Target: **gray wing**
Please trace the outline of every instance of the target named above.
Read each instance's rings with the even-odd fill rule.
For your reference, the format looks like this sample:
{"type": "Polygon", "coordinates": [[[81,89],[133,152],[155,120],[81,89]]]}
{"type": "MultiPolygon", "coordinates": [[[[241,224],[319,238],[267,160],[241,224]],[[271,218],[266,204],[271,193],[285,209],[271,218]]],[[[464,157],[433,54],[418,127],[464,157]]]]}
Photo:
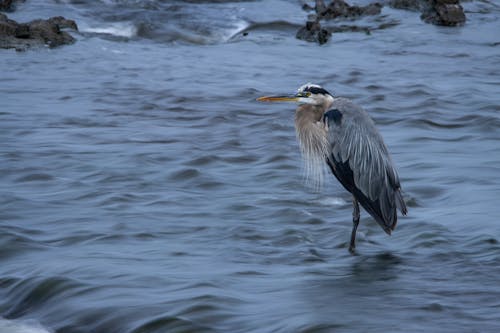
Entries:
{"type": "Polygon", "coordinates": [[[362,109],[346,99],[336,99],[331,110],[325,113],[324,120],[328,127],[328,139],[330,146],[330,154],[327,158],[327,162],[333,173],[342,185],[353,194],[369,214],[373,216],[382,228],[389,234],[395,228],[397,221],[396,207],[405,215],[407,210],[401,194],[399,178],[391,160],[388,150],[369,115],[362,109]]]}

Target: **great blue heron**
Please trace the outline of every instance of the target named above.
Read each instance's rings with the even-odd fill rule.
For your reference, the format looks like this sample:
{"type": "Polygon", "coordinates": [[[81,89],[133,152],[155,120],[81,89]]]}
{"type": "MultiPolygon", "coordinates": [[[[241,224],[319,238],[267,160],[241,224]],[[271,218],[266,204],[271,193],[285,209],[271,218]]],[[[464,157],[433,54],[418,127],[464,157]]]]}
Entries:
{"type": "Polygon", "coordinates": [[[256,100],[270,102],[293,101],[299,104],[295,113],[295,127],[300,147],[309,169],[318,169],[325,161],[337,179],[353,195],[353,225],[350,242],[349,251],[354,253],[356,233],[360,217],[359,203],[376,221],[389,236],[397,223],[397,208],[406,216],[407,209],[401,193],[399,177],[391,159],[387,148],[373,121],[365,111],[348,99],[334,96],[320,86],[308,83],[300,87],[295,95],[289,96],[264,96],[256,100]]]}

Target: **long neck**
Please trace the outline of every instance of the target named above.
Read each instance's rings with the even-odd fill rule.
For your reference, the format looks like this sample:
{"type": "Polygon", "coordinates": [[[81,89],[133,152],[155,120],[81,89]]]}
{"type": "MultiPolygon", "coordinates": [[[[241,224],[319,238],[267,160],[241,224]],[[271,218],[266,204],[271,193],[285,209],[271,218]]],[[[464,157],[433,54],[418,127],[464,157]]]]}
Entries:
{"type": "Polygon", "coordinates": [[[324,107],[305,104],[298,107],[295,113],[295,122],[296,132],[305,164],[305,170],[308,178],[312,178],[316,185],[320,185],[322,181],[323,177],[325,158],[327,156],[328,148],[327,132],[322,121],[324,107]]]}
{"type": "Polygon", "coordinates": [[[327,142],[327,134],[322,120],[324,108],[312,105],[302,105],[297,108],[295,115],[295,124],[297,136],[300,143],[302,152],[304,153],[305,157],[312,157],[311,154],[317,157],[321,156],[322,159],[325,151],[327,142]]]}
{"type": "Polygon", "coordinates": [[[307,122],[314,122],[321,121],[325,111],[329,110],[334,102],[335,98],[327,93],[320,98],[319,97],[312,99],[316,104],[303,104],[299,105],[296,111],[295,117],[296,121],[307,122]]]}
{"type": "Polygon", "coordinates": [[[308,104],[304,104],[299,106],[296,110],[295,117],[295,121],[297,125],[300,122],[301,125],[308,123],[315,123],[322,120],[323,115],[325,109],[321,106],[312,105],[308,104]]]}

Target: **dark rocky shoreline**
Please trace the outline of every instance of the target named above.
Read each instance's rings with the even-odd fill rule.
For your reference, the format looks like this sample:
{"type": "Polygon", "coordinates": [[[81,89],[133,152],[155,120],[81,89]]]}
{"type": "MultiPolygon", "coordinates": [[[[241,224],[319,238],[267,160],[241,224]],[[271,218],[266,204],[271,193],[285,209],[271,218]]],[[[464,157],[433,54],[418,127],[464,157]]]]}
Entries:
{"type": "Polygon", "coordinates": [[[466,18],[463,9],[458,0],[390,0],[384,3],[375,2],[364,6],[360,6],[350,5],[343,0],[333,0],[327,6],[323,0],[316,0],[314,7],[304,3],[302,8],[307,11],[315,11],[315,14],[310,15],[305,25],[296,33],[296,38],[310,42],[318,42],[320,45],[326,43],[333,33],[346,31],[371,33],[369,28],[352,25],[337,27],[331,27],[325,28],[321,26],[321,21],[337,19],[347,19],[354,20],[363,16],[380,14],[384,4],[396,9],[417,11],[421,12],[421,18],[424,22],[444,26],[459,26],[465,24],[466,18]]]}
{"type": "Polygon", "coordinates": [[[72,20],[65,19],[64,17],[55,17],[45,20],[40,19],[25,23],[19,23],[10,19],[5,15],[0,13],[0,48],[8,49],[12,48],[18,51],[24,51],[30,48],[46,46],[51,47],[55,47],[67,44],[72,44],[76,40],[69,34],[61,29],[71,29],[78,31],[76,23],[72,20]]]}
{"type": "MultiPolygon", "coordinates": [[[[47,19],[39,19],[24,23],[20,23],[7,17],[7,15],[0,13],[0,49],[14,49],[18,51],[25,51],[28,49],[47,46],[51,48],[74,43],[76,39],[62,29],[70,29],[78,32],[77,24],[73,21],[60,16],[47,19]]],[[[0,0],[0,11],[11,12],[16,9],[16,4],[20,2],[24,2],[24,0],[0,0]]]]}
{"type": "MultiPolygon", "coordinates": [[[[314,7],[305,3],[302,8],[307,11],[314,11],[315,13],[310,15],[305,25],[297,31],[296,38],[310,42],[327,43],[333,33],[344,32],[362,32],[368,34],[373,30],[386,28],[395,24],[389,23],[384,23],[374,27],[367,27],[354,24],[346,24],[322,26],[322,21],[339,21],[346,20],[353,21],[364,16],[375,16],[380,14],[384,5],[397,9],[408,10],[420,12],[422,21],[432,24],[444,26],[459,26],[465,24],[466,18],[459,0],[383,0],[363,6],[350,5],[345,0],[333,0],[327,5],[324,0],[315,0],[314,7]]],[[[40,19],[25,23],[19,23],[10,19],[4,14],[0,14],[0,48],[7,49],[11,48],[21,51],[42,46],[55,47],[72,43],[76,40],[67,32],[61,29],[71,29],[78,31],[76,23],[63,17],[54,17],[46,20],[40,19]]],[[[0,0],[0,11],[15,11],[17,3],[24,2],[24,0],[0,0]]]]}

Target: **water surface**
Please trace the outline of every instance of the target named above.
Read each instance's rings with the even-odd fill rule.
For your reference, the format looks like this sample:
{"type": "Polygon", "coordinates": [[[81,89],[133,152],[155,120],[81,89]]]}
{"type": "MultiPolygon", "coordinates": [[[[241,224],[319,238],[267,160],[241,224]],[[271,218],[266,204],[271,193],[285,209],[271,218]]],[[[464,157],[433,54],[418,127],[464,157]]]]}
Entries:
{"type": "Polygon", "coordinates": [[[421,22],[417,13],[384,8],[381,15],[348,23],[372,27],[393,22],[397,25],[370,33],[336,33],[323,47],[294,39],[295,31],[307,18],[298,1],[268,1],[44,1],[32,0],[20,5],[9,17],[21,21],[60,15],[76,20],[81,30],[74,45],[20,53],[10,50],[0,50],[0,316],[0,330],[15,325],[21,331],[130,333],[163,332],[432,332],[498,332],[500,328],[500,166],[500,100],[499,5],[485,1],[464,2],[468,23],[460,28],[435,27],[421,22]],[[376,122],[397,164],[409,210],[390,238],[364,211],[358,233],[358,254],[352,257],[347,251],[352,211],[350,197],[330,175],[319,192],[305,183],[293,126],[293,105],[258,104],[254,98],[266,94],[292,92],[305,82],[317,82],[336,95],[348,97],[367,109],[376,122]]]}

